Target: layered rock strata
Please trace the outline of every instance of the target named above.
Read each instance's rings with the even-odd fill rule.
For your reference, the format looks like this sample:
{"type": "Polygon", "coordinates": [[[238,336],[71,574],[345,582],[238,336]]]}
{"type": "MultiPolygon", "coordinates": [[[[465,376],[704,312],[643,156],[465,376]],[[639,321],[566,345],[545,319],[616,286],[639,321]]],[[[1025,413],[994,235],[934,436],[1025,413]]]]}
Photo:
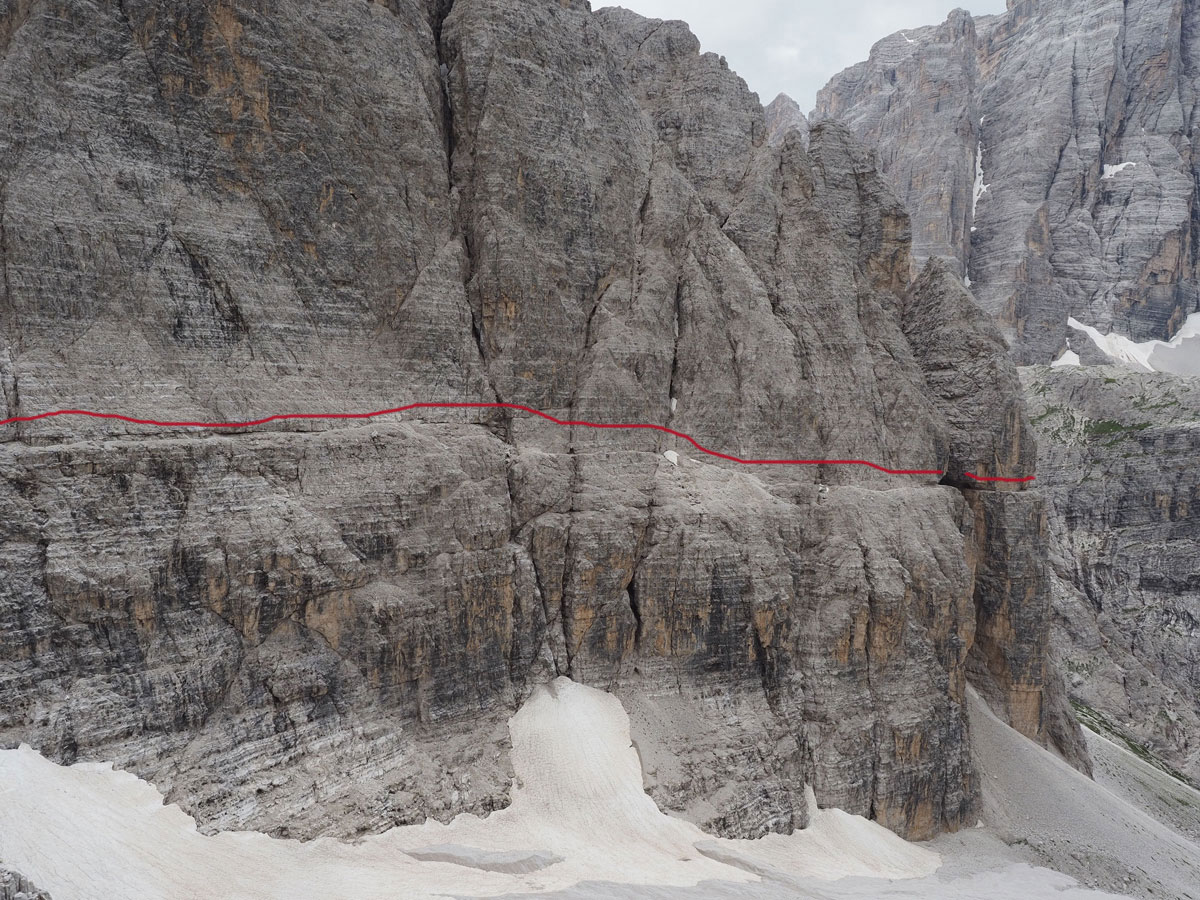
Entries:
{"type": "Polygon", "coordinates": [[[1119,731],[1135,749],[1152,754],[1195,782],[1200,780],[1200,712],[1195,701],[1200,691],[1200,572],[1200,532],[1194,511],[1200,501],[1195,462],[1200,454],[1200,384],[1196,380],[1133,373],[1113,368],[1050,369],[1036,366],[1022,371],[1040,449],[1040,470],[1051,519],[1054,646],[1069,679],[1071,694],[1084,718],[1119,731]]]}
{"type": "Polygon", "coordinates": [[[958,9],[942,24],[896,34],[875,44],[869,59],[836,76],[818,97],[816,117],[842,120],[879,150],[880,166],[914,215],[915,257],[939,256],[956,261],[982,306],[1002,325],[1020,364],[1047,363],[1066,350],[1069,317],[1137,341],[1169,340],[1198,305],[1195,239],[1196,158],[1191,143],[1197,96],[1197,11],[1182,0],[1019,0],[1001,15],[975,18],[958,9]]]}
{"type": "Polygon", "coordinates": [[[1194,777],[1200,678],[1186,648],[1194,638],[1195,521],[1188,498],[1200,491],[1200,467],[1188,456],[1193,382],[1071,368],[1121,363],[1124,369],[1196,373],[1195,342],[1182,327],[1197,310],[1196,161],[1193,145],[1200,51],[1197,9],[1181,0],[1022,2],[1000,15],[976,18],[957,10],[942,25],[898,33],[875,44],[869,59],[836,76],[820,94],[815,119],[836,118],[877,149],[881,168],[913,216],[915,263],[924,255],[944,259],[995,318],[1021,364],[1060,364],[1053,374],[1035,367],[1024,378],[1040,438],[1039,482],[1048,500],[1050,539],[1057,555],[1051,573],[1059,650],[1071,672],[1073,700],[1194,777]],[[1176,347],[1129,344],[1172,339],[1176,347]],[[1170,529],[1156,528],[1169,508],[1170,529]]]}
{"type": "Polygon", "coordinates": [[[995,332],[937,272],[911,286],[910,220],[862,147],[838,124],[771,139],[758,98],[684,27],[570,1],[381,4],[22,4],[4,11],[0,63],[3,290],[0,341],[6,416],[82,407],[156,419],[225,420],[284,411],[368,411],[416,400],[527,404],[565,419],[663,424],[741,458],[866,459],[889,468],[948,470],[954,477],[889,475],[861,465],[737,467],[656,432],[565,428],[505,410],[437,410],[355,426],[313,421],[217,433],[62,417],[0,429],[0,742],[29,742],[56,759],[109,758],[140,773],[211,828],[251,828],[302,837],[353,833],[506,804],[510,776],[503,723],[536,683],[560,674],[616,692],[631,712],[654,798],[720,834],[746,836],[803,826],[805,782],[823,804],[865,814],[912,838],[973,822],[976,793],[963,704],[967,667],[1000,654],[1005,664],[980,670],[1025,730],[1042,737],[1057,730],[1039,695],[1046,622],[1016,617],[1010,634],[988,625],[991,609],[1022,607],[1039,526],[1032,495],[983,492],[962,474],[1024,475],[1034,452],[995,332]],[[994,401],[976,410],[943,374],[945,365],[966,367],[994,401]],[[953,306],[957,356],[924,333],[926,322],[953,306]],[[978,601],[988,644],[976,649],[978,601]]]}
{"type": "Polygon", "coordinates": [[[0,865],[0,900],[52,900],[47,892],[39,890],[27,879],[20,874],[0,865]]]}

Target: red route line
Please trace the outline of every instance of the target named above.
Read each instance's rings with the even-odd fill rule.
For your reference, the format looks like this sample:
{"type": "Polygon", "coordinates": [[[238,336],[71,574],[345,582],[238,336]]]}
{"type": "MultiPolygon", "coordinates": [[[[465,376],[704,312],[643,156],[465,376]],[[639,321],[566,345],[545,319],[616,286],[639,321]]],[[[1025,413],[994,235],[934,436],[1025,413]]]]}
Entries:
{"type": "MultiPolygon", "coordinates": [[[[495,402],[419,402],[395,408],[361,413],[299,413],[277,414],[258,419],[239,422],[176,422],[134,418],[120,414],[68,409],[0,420],[0,426],[31,422],[63,416],[79,416],[97,419],[116,420],[132,424],[171,428],[236,429],[258,426],[280,421],[324,419],[347,420],[366,420],[421,409],[506,409],[524,412],[562,426],[576,426],[600,429],[651,430],[662,432],[686,441],[704,454],[744,465],[855,465],[868,467],[891,475],[930,476],[945,476],[944,470],[891,469],[869,461],[853,459],[836,460],[826,459],[744,459],[707,448],[687,434],[657,424],[619,424],[584,421],[562,420],[546,413],[523,405],[495,402]]],[[[1036,479],[1033,475],[1019,478],[990,477],[964,473],[966,477],[978,482],[1028,483],[1036,479]]]]}

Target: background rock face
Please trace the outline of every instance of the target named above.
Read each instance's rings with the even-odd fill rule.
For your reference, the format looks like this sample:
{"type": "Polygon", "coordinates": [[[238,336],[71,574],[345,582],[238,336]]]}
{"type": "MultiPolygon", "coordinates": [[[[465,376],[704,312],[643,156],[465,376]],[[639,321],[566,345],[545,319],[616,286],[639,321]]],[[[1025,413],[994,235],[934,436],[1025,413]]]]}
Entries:
{"type": "Polygon", "coordinates": [[[0,900],[51,900],[49,893],[39,890],[20,874],[0,866],[0,900]]]}
{"type": "MultiPolygon", "coordinates": [[[[821,93],[814,119],[839,119],[877,149],[880,166],[913,215],[914,259],[940,257],[959,274],[1001,326],[1019,363],[1050,363],[1070,347],[1085,366],[1114,362],[1066,318],[1139,341],[1170,338],[1197,309],[1195,155],[1192,148],[1197,92],[1197,8],[1180,0],[1046,2],[1012,2],[1004,15],[975,19],[955,11],[943,25],[896,34],[877,43],[869,59],[836,76],[821,93]]],[[[1194,433],[1197,381],[1108,369],[1036,368],[1021,376],[1039,441],[1038,483],[1047,501],[1056,650],[1069,671],[1072,700],[1194,778],[1199,774],[1200,671],[1194,658],[1200,619],[1196,579],[1200,477],[1194,433]]],[[[975,645],[991,670],[1014,664],[1007,653],[986,653],[991,628],[981,626],[975,645]]]]}
{"type": "Polygon", "coordinates": [[[1163,375],[1143,375],[1110,368],[1052,369],[1034,367],[1022,371],[1040,447],[1040,469],[1051,515],[1055,650],[1063,661],[1073,697],[1085,716],[1095,714],[1196,781],[1200,779],[1200,720],[1196,700],[1200,683],[1200,572],[1200,530],[1195,513],[1200,497],[1195,465],[1200,449],[1200,382],[1163,375]]]}
{"type": "Polygon", "coordinates": [[[1066,348],[1068,316],[1139,341],[1170,338],[1197,305],[1192,127],[1197,97],[1197,10],[1182,0],[1022,0],[1000,15],[975,19],[957,10],[944,24],[894,35],[877,43],[869,59],[836,76],[820,94],[815,118],[839,118],[879,150],[880,166],[914,215],[914,255],[955,259],[982,306],[1002,324],[1019,364],[1048,363],[1066,348]]]}
{"type": "Polygon", "coordinates": [[[508,798],[504,722],[536,682],[561,674],[615,691],[630,709],[654,798],[722,834],[751,835],[803,825],[802,791],[917,838],[972,821],[976,794],[962,704],[969,666],[1023,731],[1071,750],[1071,722],[1046,701],[1048,621],[1042,613],[1041,502],[1035,495],[967,490],[961,473],[1027,475],[1034,453],[1001,340],[948,273],[935,268],[911,285],[910,219],[844,126],[770,132],[758,99],[681,25],[552,1],[459,0],[440,4],[25,4],[5,8],[0,49],[3,298],[0,354],[7,416],[77,406],[156,418],[235,418],[287,410],[371,410],[415,400],[514,401],[571,419],[663,423],[744,458],[865,458],[889,467],[946,469],[952,477],[895,477],[858,467],[734,468],[651,432],[594,432],[496,412],[437,411],[367,426],[310,425],[223,435],[60,418],[0,430],[0,742],[29,741],[56,759],[114,758],[152,780],[206,824],[312,836],[494,808],[508,798]],[[945,368],[955,365],[990,401],[973,405],[945,368]]]}
{"type": "Polygon", "coordinates": [[[810,126],[807,118],[797,103],[785,94],[780,94],[765,108],[768,139],[771,143],[780,143],[789,132],[798,131],[807,145],[810,126]]]}
{"type": "Polygon", "coordinates": [[[952,260],[961,278],[969,259],[969,236],[973,221],[973,191],[980,118],[975,24],[970,15],[957,9],[942,26],[898,33],[874,45],[869,62],[860,63],[840,74],[819,94],[813,120],[831,118],[844,122],[877,152],[879,167],[913,214],[913,261],[920,267],[929,256],[952,260]]]}

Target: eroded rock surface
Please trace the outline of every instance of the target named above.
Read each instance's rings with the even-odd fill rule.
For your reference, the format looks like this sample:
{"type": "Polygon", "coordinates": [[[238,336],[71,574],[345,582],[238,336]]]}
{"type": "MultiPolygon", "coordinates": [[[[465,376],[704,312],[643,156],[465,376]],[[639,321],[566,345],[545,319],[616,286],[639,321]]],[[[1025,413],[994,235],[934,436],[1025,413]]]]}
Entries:
{"type": "MultiPolygon", "coordinates": [[[[935,277],[911,285],[910,219],[865,150],[840,124],[774,133],[754,94],[682,26],[556,0],[365,4],[57,4],[34,2],[4,12],[0,60],[3,291],[0,360],[8,416],[79,407],[159,419],[228,420],[283,411],[367,411],[419,400],[522,403],[570,420],[661,423],[741,458],[861,458],[889,468],[1014,473],[1033,460],[1009,365],[991,326],[935,277]],[[995,402],[972,410],[941,368],[969,363],[995,402]],[[949,309],[957,355],[923,332],[949,309]]],[[[867,815],[912,838],[974,822],[976,792],[963,704],[983,573],[1011,567],[986,596],[1013,615],[1012,635],[986,631],[1007,667],[982,670],[1021,727],[1044,740],[1055,731],[1041,702],[1046,623],[1021,587],[1039,575],[1037,499],[923,476],[893,476],[863,466],[737,467],[656,432],[573,429],[497,410],[430,410],[367,424],[309,422],[219,433],[65,417],[7,426],[0,433],[0,742],[28,741],[57,760],[109,758],[146,776],[210,828],[253,828],[302,837],[353,833],[507,803],[504,722],[537,682],[561,675],[615,691],[630,710],[653,797],[719,834],[747,836],[804,825],[803,784],[812,783],[820,803],[867,815]]]]}
{"type": "Polygon", "coordinates": [[[1069,680],[1071,694],[1085,716],[1099,714],[1112,726],[1195,781],[1200,779],[1200,658],[1200,578],[1195,561],[1200,557],[1199,491],[1196,460],[1200,455],[1200,381],[1163,375],[1144,375],[1113,368],[1033,368],[1021,370],[1040,447],[1039,468],[1051,518],[1055,649],[1069,680]]]}
{"type": "Polygon", "coordinates": [[[768,139],[771,143],[781,143],[788,133],[795,131],[799,133],[804,141],[807,141],[810,130],[810,123],[798,104],[791,97],[781,93],[769,104],[765,107],[768,139]]]}
{"type": "MultiPolygon", "coordinates": [[[[996,319],[1020,363],[1066,363],[1052,370],[1031,367],[1023,377],[1039,440],[1039,486],[1047,501],[1056,649],[1067,665],[1073,700],[1195,778],[1200,698],[1194,647],[1197,638],[1195,501],[1200,485],[1193,437],[1195,380],[1131,374],[1148,366],[1097,346],[1114,334],[1137,342],[1172,339],[1198,307],[1196,260],[1196,158],[1193,147],[1200,53],[1198,8],[1181,0],[1021,1],[1000,15],[976,18],[957,10],[941,25],[898,33],[877,43],[868,60],[841,73],[821,92],[814,120],[837,119],[877,149],[881,169],[913,216],[914,259],[941,258],[996,319]],[[1096,328],[1099,342],[1067,322],[1096,328]]],[[[1194,337],[1175,350],[1143,348],[1146,361],[1178,373],[1196,372],[1194,337]]]]}
{"type": "Polygon", "coordinates": [[[50,894],[37,888],[19,873],[0,865],[0,900],[51,900],[50,894]]]}
{"type": "Polygon", "coordinates": [[[1048,363],[1066,349],[1068,316],[1137,341],[1168,340],[1198,306],[1195,240],[1195,160],[1191,134],[1196,111],[1199,11],[1183,0],[1020,0],[1001,15],[975,18],[958,9],[941,25],[897,33],[875,44],[869,59],[836,76],[818,97],[816,117],[842,120],[879,151],[880,166],[914,215],[914,257],[939,256],[955,261],[983,307],[1002,325],[1019,363],[1048,363]]]}

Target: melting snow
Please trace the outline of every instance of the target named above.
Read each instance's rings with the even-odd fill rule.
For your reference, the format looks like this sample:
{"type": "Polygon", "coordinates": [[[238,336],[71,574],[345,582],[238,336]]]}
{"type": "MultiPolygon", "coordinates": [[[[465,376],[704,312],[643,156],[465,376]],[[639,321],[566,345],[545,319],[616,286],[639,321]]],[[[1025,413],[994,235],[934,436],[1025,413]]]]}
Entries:
{"type": "Polygon", "coordinates": [[[1116,165],[1104,165],[1103,168],[1102,180],[1108,180],[1113,178],[1118,174],[1128,168],[1135,167],[1137,164],[1133,162],[1124,162],[1116,165]]]}
{"type": "MultiPolygon", "coordinates": [[[[694,886],[706,881],[756,883],[755,869],[777,868],[794,877],[823,880],[855,876],[879,879],[917,878],[932,874],[940,865],[939,854],[905,841],[873,822],[833,809],[817,809],[810,796],[811,826],[788,836],[772,834],[758,841],[716,839],[689,822],[663,814],[644,790],[640,756],[631,741],[628,716],[615,696],[561,678],[537,689],[510,721],[515,782],[510,806],[483,818],[461,814],[452,822],[398,828],[349,844],[326,838],[306,843],[243,832],[204,836],[177,806],[165,806],[154,786],[104,764],[54,765],[27,746],[0,753],[0,858],[61,900],[81,900],[103,896],[158,900],[212,896],[216,884],[222,896],[250,900],[314,900],[319,897],[352,896],[357,900],[423,900],[561,890],[588,880],[635,885],[694,886]]],[[[644,896],[646,891],[630,887],[629,898],[644,896]]]]}
{"type": "Polygon", "coordinates": [[[1098,329],[1083,324],[1072,317],[1068,319],[1068,325],[1073,329],[1084,332],[1098,348],[1116,361],[1146,372],[1175,372],[1181,374],[1200,374],[1200,313],[1191,314],[1170,342],[1156,340],[1138,343],[1115,332],[1104,335],[1098,329]]]}
{"type": "Polygon", "coordinates": [[[983,151],[981,142],[977,143],[976,164],[976,171],[973,195],[972,218],[975,219],[978,203],[981,198],[989,189],[991,186],[983,183],[984,173],[982,161],[983,151]]]}
{"type": "Polygon", "coordinates": [[[663,814],[644,790],[641,760],[632,743],[628,717],[615,696],[561,678],[538,688],[510,721],[514,782],[511,805],[484,818],[462,815],[450,822],[398,828],[350,844],[326,838],[305,843],[243,832],[204,836],[177,806],[165,806],[154,786],[103,764],[54,765],[27,746],[0,752],[0,858],[62,900],[88,900],[100,896],[161,900],[219,895],[244,900],[315,900],[333,896],[367,900],[426,900],[550,892],[583,898],[587,882],[613,885],[604,896],[634,900],[652,894],[697,900],[710,894],[703,884],[718,885],[720,896],[825,897],[852,900],[923,897],[932,900],[1102,900],[1113,896],[1084,890],[1062,874],[1022,864],[957,862],[958,873],[938,872],[939,854],[905,841],[875,823],[836,809],[818,809],[809,789],[810,827],[789,835],[769,834],[758,840],[719,840],[689,822],[663,814]]]}

